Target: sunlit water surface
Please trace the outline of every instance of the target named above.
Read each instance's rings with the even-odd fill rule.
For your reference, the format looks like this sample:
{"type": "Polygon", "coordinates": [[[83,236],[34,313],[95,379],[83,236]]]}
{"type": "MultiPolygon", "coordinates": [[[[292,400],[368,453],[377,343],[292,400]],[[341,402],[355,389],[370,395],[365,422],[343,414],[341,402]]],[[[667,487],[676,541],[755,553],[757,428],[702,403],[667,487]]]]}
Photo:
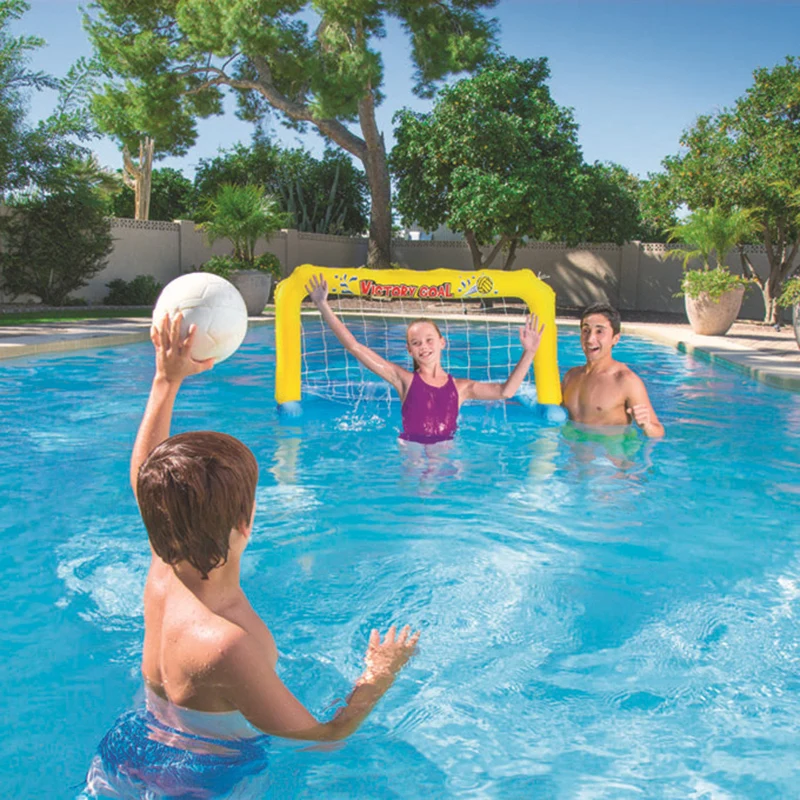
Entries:
{"type": "MultiPolygon", "coordinates": [[[[268,772],[238,788],[242,798],[785,798],[798,796],[800,737],[798,618],[800,611],[800,396],[767,388],[737,373],[628,336],[616,351],[643,376],[669,436],[624,452],[569,440],[519,405],[462,408],[459,433],[451,448],[423,455],[398,445],[399,405],[380,399],[348,404],[311,397],[300,419],[280,419],[273,402],[274,343],[271,328],[253,329],[237,355],[208,374],[187,381],[178,401],[173,432],[213,428],[238,436],[251,446],[261,464],[255,531],[244,563],[243,586],[279,642],[281,677],[311,710],[324,718],[357,678],[370,628],[408,622],[423,632],[418,653],[364,726],[342,747],[311,749],[273,741],[268,772]]],[[[127,482],[128,458],[153,371],[152,347],[143,345],[8,362],[0,366],[3,403],[0,615],[2,619],[0,784],[8,798],[75,798],[98,743],[118,715],[141,701],[142,592],[148,561],[146,536],[127,482]]],[[[581,362],[578,338],[568,330],[560,336],[561,370],[581,362]]]]}

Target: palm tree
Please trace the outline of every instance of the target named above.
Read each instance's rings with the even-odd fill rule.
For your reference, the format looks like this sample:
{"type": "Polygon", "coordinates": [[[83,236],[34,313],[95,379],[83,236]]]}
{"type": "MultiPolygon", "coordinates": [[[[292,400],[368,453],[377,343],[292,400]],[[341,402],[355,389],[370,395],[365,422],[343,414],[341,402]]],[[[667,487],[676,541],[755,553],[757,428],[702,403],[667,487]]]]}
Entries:
{"type": "Polygon", "coordinates": [[[688,268],[689,262],[694,259],[702,260],[704,270],[708,271],[712,268],[710,262],[713,253],[717,268],[724,269],[727,256],[734,247],[750,237],[758,229],[758,223],[755,217],[757,209],[744,209],[735,207],[730,210],[723,209],[718,202],[713,207],[695,210],[682,222],[668,229],[668,242],[678,241],[689,245],[690,250],[672,250],[666,253],[666,257],[682,260],[684,269],[688,268]]]}
{"type": "Polygon", "coordinates": [[[220,239],[229,239],[234,247],[233,258],[251,265],[254,261],[254,251],[256,243],[262,238],[269,240],[276,232],[289,223],[289,216],[281,211],[276,200],[266,193],[263,186],[249,185],[222,184],[215,197],[207,202],[206,211],[210,219],[200,225],[211,244],[220,239]]]}

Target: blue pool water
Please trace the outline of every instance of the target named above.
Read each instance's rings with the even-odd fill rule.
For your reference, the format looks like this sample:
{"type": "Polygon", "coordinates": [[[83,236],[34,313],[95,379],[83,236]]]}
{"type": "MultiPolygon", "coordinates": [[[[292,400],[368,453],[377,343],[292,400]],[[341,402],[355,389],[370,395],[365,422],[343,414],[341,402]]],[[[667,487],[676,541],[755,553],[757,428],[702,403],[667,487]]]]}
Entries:
{"type": "MultiPolygon", "coordinates": [[[[520,407],[465,407],[454,447],[434,457],[420,457],[398,446],[399,407],[378,399],[351,404],[311,398],[301,419],[280,420],[273,403],[274,335],[267,327],[253,330],[237,355],[210,373],[187,381],[178,401],[173,431],[215,427],[249,443],[261,465],[255,532],[244,565],[244,589],[276,635],[282,679],[317,715],[326,715],[359,674],[369,629],[407,621],[423,631],[419,652],[360,731],[340,748],[309,748],[273,741],[267,774],[240,786],[239,798],[788,798],[800,794],[800,651],[800,396],[764,387],[739,374],[643,341],[624,337],[616,352],[643,376],[669,436],[622,457],[565,438],[520,407]]],[[[152,347],[140,345],[0,364],[2,539],[0,700],[6,732],[0,743],[0,785],[6,798],[75,798],[98,745],[117,717],[140,701],[141,596],[148,560],[147,540],[126,480],[129,453],[152,376],[152,347]]],[[[560,337],[561,370],[580,363],[578,336],[566,330],[560,337]]]]}

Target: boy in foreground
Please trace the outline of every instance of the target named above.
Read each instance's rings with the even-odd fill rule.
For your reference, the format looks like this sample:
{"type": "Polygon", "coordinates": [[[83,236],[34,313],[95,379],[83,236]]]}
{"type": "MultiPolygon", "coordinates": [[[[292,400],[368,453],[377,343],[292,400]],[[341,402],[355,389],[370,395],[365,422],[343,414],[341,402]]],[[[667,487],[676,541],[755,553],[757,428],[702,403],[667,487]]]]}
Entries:
{"type": "Polygon", "coordinates": [[[653,408],[643,381],[627,366],[613,359],[612,348],[619,342],[621,323],[619,312],[608,304],[596,303],[586,308],[581,316],[580,333],[581,344],[587,364],[569,369],[562,382],[563,403],[572,421],[586,426],[626,426],[633,421],[647,437],[658,438],[664,436],[664,429],[653,408]]]}
{"type": "Polygon", "coordinates": [[[131,459],[131,481],[150,539],[152,558],[144,595],[145,638],[141,668],[148,692],[169,705],[179,718],[187,709],[194,720],[205,714],[239,716],[243,729],[295,739],[321,741],[343,739],[358,728],[413,653],[419,635],[406,627],[397,635],[393,626],[383,640],[373,629],[366,654],[366,668],[344,705],[329,722],[319,723],[282,683],[275,670],[278,654],[271,632],[250,605],[240,585],[240,562],[253,528],[258,469],[252,452],[235,438],[215,432],[191,432],[168,438],[174,401],[185,377],[211,369],[213,361],[195,362],[190,356],[194,330],[180,340],[180,316],[170,322],[167,318],[151,333],[156,352],[156,373],[131,459]]]}

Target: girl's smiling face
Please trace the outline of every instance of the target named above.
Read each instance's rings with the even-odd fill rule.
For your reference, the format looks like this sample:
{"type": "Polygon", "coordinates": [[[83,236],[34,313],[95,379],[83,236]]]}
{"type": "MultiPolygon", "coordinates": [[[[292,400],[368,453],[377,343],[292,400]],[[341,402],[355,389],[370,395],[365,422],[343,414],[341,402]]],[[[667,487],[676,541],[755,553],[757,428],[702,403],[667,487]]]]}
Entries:
{"type": "Polygon", "coordinates": [[[407,349],[415,363],[419,366],[434,367],[439,366],[442,351],[446,345],[445,340],[433,323],[426,321],[419,321],[411,324],[407,331],[407,349]]]}

